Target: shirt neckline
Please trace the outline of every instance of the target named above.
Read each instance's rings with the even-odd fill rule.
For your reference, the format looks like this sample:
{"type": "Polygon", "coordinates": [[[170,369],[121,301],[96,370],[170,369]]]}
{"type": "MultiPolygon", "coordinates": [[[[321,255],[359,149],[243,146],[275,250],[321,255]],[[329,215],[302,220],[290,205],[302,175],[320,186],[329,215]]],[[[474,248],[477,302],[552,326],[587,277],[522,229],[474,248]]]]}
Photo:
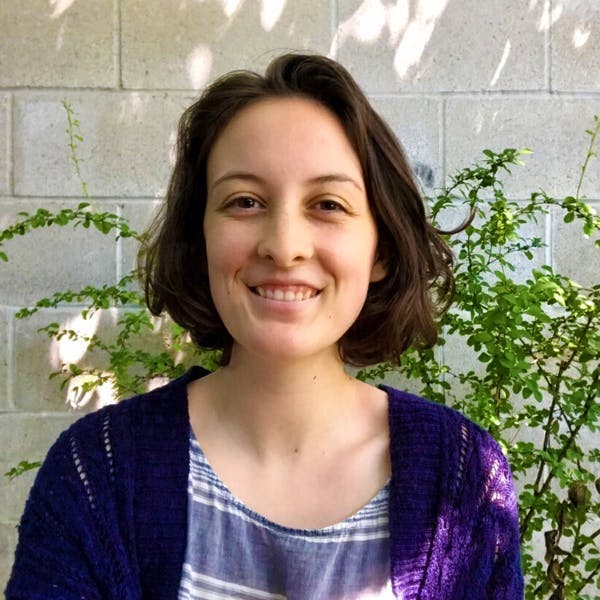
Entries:
{"type": "MultiPolygon", "coordinates": [[[[196,437],[190,424],[189,429],[190,451],[194,453],[207,470],[220,492],[239,510],[254,521],[276,533],[286,535],[292,535],[298,537],[307,537],[326,536],[333,533],[338,534],[349,531],[357,525],[374,506],[381,502],[385,502],[387,507],[391,483],[391,478],[381,487],[375,495],[356,511],[344,519],[333,524],[318,528],[296,528],[283,525],[272,520],[250,508],[233,493],[213,469],[205,455],[196,437]]],[[[387,518],[387,510],[384,513],[387,518]]]]}

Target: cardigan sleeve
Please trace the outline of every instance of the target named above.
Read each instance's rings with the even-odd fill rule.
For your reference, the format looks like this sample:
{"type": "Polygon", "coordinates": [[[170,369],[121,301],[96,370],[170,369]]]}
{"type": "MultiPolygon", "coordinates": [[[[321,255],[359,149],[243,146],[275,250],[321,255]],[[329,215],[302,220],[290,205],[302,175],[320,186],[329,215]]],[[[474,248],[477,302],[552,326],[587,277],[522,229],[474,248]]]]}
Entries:
{"type": "Polygon", "coordinates": [[[19,528],[19,536],[12,573],[6,591],[6,600],[35,599],[52,600],[130,598],[138,597],[127,580],[126,570],[119,566],[126,563],[110,493],[105,481],[102,446],[93,439],[95,427],[90,427],[97,419],[89,415],[61,435],[49,451],[32,487],[19,528]]]}
{"type": "Polygon", "coordinates": [[[481,600],[523,600],[524,587],[520,561],[520,544],[518,512],[514,484],[508,463],[500,447],[488,432],[463,417],[455,417],[458,427],[451,425],[448,430],[458,433],[459,444],[451,443],[446,447],[451,449],[446,471],[451,483],[448,508],[443,508],[442,524],[448,522],[448,529],[438,526],[438,537],[437,552],[443,547],[447,559],[436,578],[431,578],[428,598],[465,598],[481,600]],[[446,596],[436,595],[434,590],[445,582],[448,592],[446,596]]]}
{"type": "Polygon", "coordinates": [[[487,595],[490,600],[521,600],[524,596],[524,583],[520,560],[520,539],[518,510],[515,490],[510,468],[506,459],[494,441],[490,450],[488,466],[489,470],[485,484],[482,508],[486,517],[492,525],[492,533],[495,551],[492,572],[487,588],[487,595]]]}

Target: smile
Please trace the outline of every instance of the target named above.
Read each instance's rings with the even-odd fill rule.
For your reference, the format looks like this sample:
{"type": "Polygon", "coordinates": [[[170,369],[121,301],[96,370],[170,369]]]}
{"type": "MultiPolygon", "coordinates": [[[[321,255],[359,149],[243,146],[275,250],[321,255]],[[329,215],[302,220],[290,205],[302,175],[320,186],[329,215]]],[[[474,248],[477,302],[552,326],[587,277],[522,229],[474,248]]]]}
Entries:
{"type": "Polygon", "coordinates": [[[319,294],[319,290],[305,286],[291,285],[293,286],[258,286],[251,288],[253,292],[263,298],[286,302],[298,302],[307,300],[319,294]]]}

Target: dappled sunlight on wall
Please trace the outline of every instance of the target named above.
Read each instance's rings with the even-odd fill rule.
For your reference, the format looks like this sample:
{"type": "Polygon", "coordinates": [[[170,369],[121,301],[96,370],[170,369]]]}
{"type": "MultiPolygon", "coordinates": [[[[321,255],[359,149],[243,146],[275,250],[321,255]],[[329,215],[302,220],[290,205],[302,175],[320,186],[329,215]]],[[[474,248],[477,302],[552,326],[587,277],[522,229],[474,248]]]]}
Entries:
{"type": "MultiPolygon", "coordinates": [[[[60,339],[52,338],[48,352],[50,366],[56,371],[68,372],[70,365],[78,365],[86,355],[93,337],[97,333],[101,317],[101,311],[97,311],[86,318],[79,314],[61,323],[61,329],[70,333],[63,335],[60,339]]],[[[111,383],[107,381],[88,390],[86,387],[98,380],[98,375],[86,374],[77,375],[70,379],[65,389],[65,403],[72,409],[96,409],[115,402],[114,388],[111,383]]],[[[109,373],[101,373],[100,376],[105,376],[109,373]]]]}
{"type": "Polygon", "coordinates": [[[511,43],[509,38],[506,42],[502,56],[500,59],[498,66],[490,82],[490,86],[493,87],[495,86],[506,64],[506,62],[510,53],[511,47],[511,43]]]}
{"type": "Polygon", "coordinates": [[[580,48],[588,42],[590,36],[591,30],[586,26],[582,25],[575,28],[573,35],[573,44],[574,48],[580,48]]]}
{"type": "Polygon", "coordinates": [[[98,311],[86,318],[79,314],[61,324],[61,329],[73,332],[73,335],[65,335],[59,340],[53,339],[49,350],[51,361],[53,368],[57,369],[61,368],[63,364],[77,363],[85,355],[92,337],[96,332],[98,328],[100,317],[100,312],[98,311]]]}
{"type": "Polygon", "coordinates": [[[197,90],[201,89],[208,83],[212,69],[212,53],[208,44],[199,44],[188,56],[186,60],[186,67],[188,78],[192,87],[197,90]]]}
{"type": "Polygon", "coordinates": [[[61,17],[77,0],[49,0],[50,7],[53,11],[50,16],[51,19],[55,19],[61,17]]]}
{"type": "Polygon", "coordinates": [[[139,89],[199,90],[215,77],[234,69],[262,70],[274,55],[283,50],[308,50],[326,54],[331,40],[333,11],[329,1],[306,0],[291,2],[284,0],[237,1],[227,0],[189,0],[176,2],[173,8],[160,0],[121,0],[123,47],[122,79],[124,88],[139,89]]]}
{"type": "Polygon", "coordinates": [[[344,22],[339,25],[333,41],[330,54],[335,56],[339,45],[344,43],[349,36],[364,44],[370,44],[375,42],[381,35],[388,21],[388,11],[384,5],[380,0],[364,0],[355,12],[344,22]]]}
{"type": "Polygon", "coordinates": [[[540,23],[549,22],[549,2],[532,2],[516,11],[518,0],[510,0],[505,18],[498,20],[493,11],[483,8],[481,3],[474,0],[407,0],[392,2],[381,0],[365,0],[358,2],[339,0],[339,23],[330,47],[330,55],[338,58],[356,74],[362,86],[371,94],[430,91],[465,91],[527,89],[542,89],[544,85],[544,44],[547,37],[540,23]]]}
{"type": "MultiPolygon", "coordinates": [[[[73,409],[79,409],[86,408],[92,410],[96,410],[108,405],[113,404],[117,401],[114,387],[109,380],[97,385],[97,377],[93,375],[84,374],[73,377],[68,383],[66,388],[65,403],[73,409]],[[93,384],[93,389],[86,390],[86,384],[93,384]]],[[[109,376],[108,372],[102,375],[109,376]]]]}
{"type": "Polygon", "coordinates": [[[416,4],[401,2],[389,5],[379,0],[364,0],[351,16],[339,25],[330,48],[330,55],[336,56],[339,47],[345,44],[350,38],[364,45],[372,45],[383,37],[387,37],[387,46],[391,49],[395,49],[393,60],[395,71],[400,78],[405,77],[409,70],[418,63],[435,27],[449,0],[417,0],[416,4]]]}
{"type": "MultiPolygon", "coordinates": [[[[185,59],[185,68],[190,86],[195,90],[200,90],[209,82],[213,75],[214,61],[213,52],[209,43],[199,43],[190,51],[185,59]]],[[[259,13],[260,23],[263,30],[268,33],[272,31],[279,21],[286,6],[288,0],[261,0],[259,13]]],[[[244,6],[244,0],[219,0],[222,7],[223,13],[226,18],[226,22],[219,24],[218,29],[223,34],[229,29],[236,18],[241,18],[240,12],[244,6]]],[[[186,3],[180,5],[180,10],[187,9],[186,3]]]]}
{"type": "MultiPolygon", "coordinates": [[[[124,352],[115,340],[125,332],[122,326],[125,313],[120,309],[111,308],[96,311],[87,318],[81,313],[61,318],[58,324],[60,333],[49,340],[45,353],[44,370],[58,375],[55,381],[65,382],[63,391],[58,391],[58,384],[53,384],[66,405],[73,410],[94,410],[113,403],[124,397],[133,395],[137,390],[130,387],[123,389],[122,385],[129,385],[134,377],[141,376],[144,389],[149,391],[168,382],[163,376],[148,377],[143,375],[146,368],[142,362],[127,362],[131,356],[124,352]]],[[[174,338],[173,322],[165,314],[157,317],[150,317],[152,329],[144,328],[128,337],[128,350],[155,355],[164,352],[173,357],[173,364],[190,366],[196,362],[195,349],[188,332],[174,338]]],[[[142,307],[131,306],[126,310],[130,314],[138,314],[142,307]]],[[[50,316],[46,315],[40,318],[47,320],[50,316]]]]}
{"type": "Polygon", "coordinates": [[[261,0],[261,6],[260,19],[262,27],[268,32],[272,30],[279,20],[286,5],[286,0],[261,0]]]}
{"type": "Polygon", "coordinates": [[[53,20],[58,19],[62,19],[56,35],[56,42],[55,47],[58,52],[64,47],[65,41],[65,37],[67,30],[67,20],[63,18],[66,12],[77,0],[49,0],[49,4],[52,11],[49,18],[53,20]]]}
{"type": "Polygon", "coordinates": [[[555,24],[560,18],[564,8],[561,0],[557,0],[552,5],[549,0],[544,0],[544,9],[539,22],[538,31],[544,31],[549,30],[551,26],[555,24]]]}
{"type": "Polygon", "coordinates": [[[223,7],[224,14],[228,17],[232,17],[239,9],[245,0],[221,0],[223,7]]]}
{"type": "Polygon", "coordinates": [[[417,66],[430,39],[448,4],[448,0],[417,0],[413,2],[398,2],[394,5],[388,5],[379,0],[364,0],[351,16],[339,25],[331,47],[330,54],[336,54],[337,48],[350,38],[367,45],[374,43],[387,33],[389,48],[395,48],[393,61],[395,70],[399,78],[404,78],[412,68],[417,66]]]}
{"type": "Polygon", "coordinates": [[[394,58],[394,67],[399,77],[403,78],[411,68],[418,64],[425,49],[430,40],[434,30],[447,6],[448,0],[420,0],[415,11],[415,17],[408,24],[397,47],[394,58]]]}

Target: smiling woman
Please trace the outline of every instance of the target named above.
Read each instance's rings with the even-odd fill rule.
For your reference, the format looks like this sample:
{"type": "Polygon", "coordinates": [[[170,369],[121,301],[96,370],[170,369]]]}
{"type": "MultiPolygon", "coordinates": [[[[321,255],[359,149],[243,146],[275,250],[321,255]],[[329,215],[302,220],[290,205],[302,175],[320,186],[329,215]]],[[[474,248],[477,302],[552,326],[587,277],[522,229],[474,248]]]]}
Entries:
{"type": "Polygon", "coordinates": [[[432,344],[436,338],[435,317],[448,306],[453,288],[450,250],[427,218],[419,191],[400,145],[343,66],[325,57],[293,54],[278,57],[263,75],[237,71],[214,82],[182,116],[177,158],[165,204],[149,232],[140,256],[148,305],[157,314],[165,310],[203,347],[222,349],[221,367],[211,374],[196,368],[164,387],[84,417],[59,438],[42,467],[21,522],[19,546],[6,598],[290,598],[517,599],[522,597],[517,514],[511,475],[502,453],[490,436],[457,412],[387,386],[372,387],[347,375],[344,366],[396,361],[411,344],[432,344]]]}

